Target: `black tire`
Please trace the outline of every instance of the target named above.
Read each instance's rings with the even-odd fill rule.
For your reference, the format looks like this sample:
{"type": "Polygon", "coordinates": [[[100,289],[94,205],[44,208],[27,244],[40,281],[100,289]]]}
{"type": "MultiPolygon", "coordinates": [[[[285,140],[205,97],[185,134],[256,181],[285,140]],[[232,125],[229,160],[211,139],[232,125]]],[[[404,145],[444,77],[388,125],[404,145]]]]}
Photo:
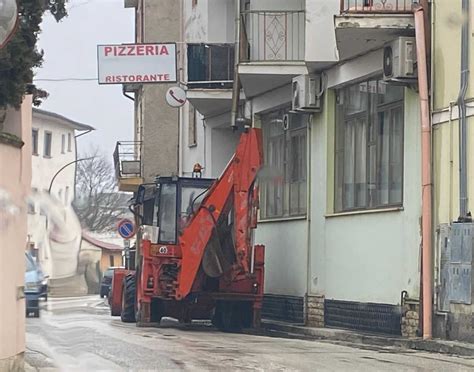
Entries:
{"type": "Polygon", "coordinates": [[[253,313],[251,302],[218,301],[216,304],[215,313],[212,322],[215,327],[224,332],[240,332],[244,328],[248,328],[252,327],[253,313]]]}
{"type": "Polygon", "coordinates": [[[105,297],[101,292],[100,297],[100,298],[104,298],[105,297]]]}
{"type": "Polygon", "coordinates": [[[123,281],[122,304],[121,318],[122,322],[131,323],[136,321],[135,311],[136,303],[136,278],[135,274],[129,274],[125,276],[123,281]]]}
{"type": "Polygon", "coordinates": [[[161,320],[164,316],[163,311],[163,302],[159,299],[153,299],[150,306],[151,306],[150,310],[150,322],[160,324],[161,320]]]}

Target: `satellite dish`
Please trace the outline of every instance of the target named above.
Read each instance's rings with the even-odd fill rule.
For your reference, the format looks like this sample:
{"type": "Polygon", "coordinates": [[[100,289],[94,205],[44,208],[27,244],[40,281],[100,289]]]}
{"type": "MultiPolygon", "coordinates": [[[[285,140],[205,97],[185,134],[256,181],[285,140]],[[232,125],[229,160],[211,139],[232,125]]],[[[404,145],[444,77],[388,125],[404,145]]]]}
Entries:
{"type": "Polygon", "coordinates": [[[176,108],[178,108],[182,106],[186,103],[186,94],[185,90],[180,87],[177,86],[169,88],[166,94],[166,100],[169,106],[176,108]]]}

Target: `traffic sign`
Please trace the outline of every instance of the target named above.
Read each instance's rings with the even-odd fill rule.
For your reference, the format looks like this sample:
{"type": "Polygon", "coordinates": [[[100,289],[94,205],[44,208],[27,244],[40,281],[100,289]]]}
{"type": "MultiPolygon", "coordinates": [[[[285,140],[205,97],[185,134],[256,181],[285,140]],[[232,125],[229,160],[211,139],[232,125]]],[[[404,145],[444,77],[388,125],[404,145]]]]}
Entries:
{"type": "Polygon", "coordinates": [[[118,224],[118,232],[122,238],[127,239],[128,239],[132,238],[135,234],[135,229],[134,224],[131,220],[127,219],[122,219],[118,224]]]}

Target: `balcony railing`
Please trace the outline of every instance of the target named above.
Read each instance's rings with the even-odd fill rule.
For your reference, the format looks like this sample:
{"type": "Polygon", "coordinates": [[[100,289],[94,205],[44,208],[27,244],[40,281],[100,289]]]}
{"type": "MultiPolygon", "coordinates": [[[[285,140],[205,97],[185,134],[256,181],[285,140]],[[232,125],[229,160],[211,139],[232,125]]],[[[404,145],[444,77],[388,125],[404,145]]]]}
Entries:
{"type": "Polygon", "coordinates": [[[234,69],[234,44],[187,44],[188,70],[188,88],[232,88],[234,69]]]}
{"type": "Polygon", "coordinates": [[[132,178],[142,177],[141,167],[141,163],[142,143],[137,141],[120,141],[122,142],[117,142],[115,150],[113,155],[114,159],[114,163],[116,175],[117,179],[132,178]]]}
{"type": "Polygon", "coordinates": [[[292,11],[244,11],[241,16],[242,28],[241,47],[241,61],[303,61],[305,48],[305,13],[302,9],[292,11]]]}
{"type": "Polygon", "coordinates": [[[341,14],[352,13],[412,13],[412,6],[415,1],[413,0],[340,0],[340,10],[341,14]]]}

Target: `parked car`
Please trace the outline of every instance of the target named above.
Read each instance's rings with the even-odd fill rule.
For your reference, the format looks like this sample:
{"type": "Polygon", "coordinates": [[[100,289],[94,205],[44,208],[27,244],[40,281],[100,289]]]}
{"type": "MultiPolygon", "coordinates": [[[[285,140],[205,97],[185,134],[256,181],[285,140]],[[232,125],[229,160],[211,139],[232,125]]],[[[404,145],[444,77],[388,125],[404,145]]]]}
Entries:
{"type": "Polygon", "coordinates": [[[111,287],[114,270],[122,267],[109,267],[104,273],[101,281],[100,290],[100,296],[101,298],[108,297],[109,295],[110,287],[111,287]]]}
{"type": "Polygon", "coordinates": [[[47,279],[33,257],[29,253],[25,252],[25,284],[26,314],[28,316],[32,314],[35,317],[39,317],[40,313],[39,300],[42,296],[47,300],[47,279]]]}

